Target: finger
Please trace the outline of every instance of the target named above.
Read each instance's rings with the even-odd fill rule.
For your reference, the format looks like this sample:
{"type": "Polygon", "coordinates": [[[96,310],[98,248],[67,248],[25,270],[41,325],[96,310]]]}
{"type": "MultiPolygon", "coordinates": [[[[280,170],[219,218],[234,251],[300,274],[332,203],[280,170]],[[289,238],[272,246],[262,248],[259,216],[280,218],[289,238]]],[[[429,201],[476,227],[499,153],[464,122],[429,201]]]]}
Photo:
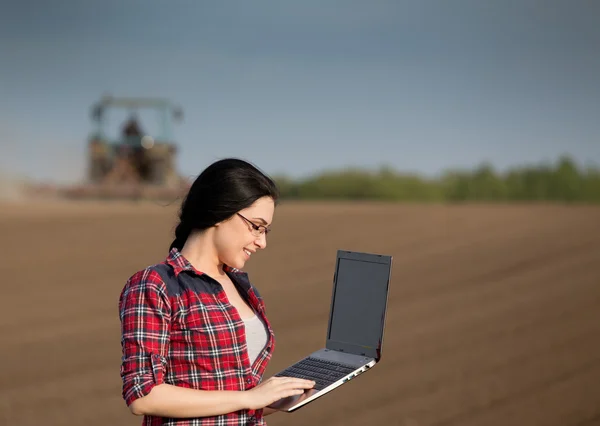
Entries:
{"type": "Polygon", "coordinates": [[[291,380],[289,379],[294,379],[293,377],[285,376],[276,376],[271,378],[268,380],[279,382],[285,382],[291,380]]]}
{"type": "Polygon", "coordinates": [[[300,382],[298,383],[292,383],[291,385],[294,387],[300,388],[307,389],[313,388],[316,384],[315,382],[300,382]]]}
{"type": "Polygon", "coordinates": [[[313,388],[316,384],[315,382],[311,381],[290,381],[292,382],[285,383],[283,384],[285,388],[295,388],[308,389],[313,388]]]}
{"type": "Polygon", "coordinates": [[[296,395],[300,395],[304,393],[306,391],[303,389],[292,389],[285,392],[283,393],[281,397],[282,398],[283,398],[296,395]]]}
{"type": "Polygon", "coordinates": [[[271,404],[282,399],[292,396],[300,395],[304,393],[306,391],[303,389],[289,389],[285,390],[281,390],[271,397],[271,402],[268,404],[271,404]]]}
{"type": "Polygon", "coordinates": [[[311,380],[297,378],[289,377],[285,376],[287,377],[281,377],[287,379],[285,382],[294,383],[301,385],[308,385],[313,386],[317,383],[315,381],[311,380]]]}

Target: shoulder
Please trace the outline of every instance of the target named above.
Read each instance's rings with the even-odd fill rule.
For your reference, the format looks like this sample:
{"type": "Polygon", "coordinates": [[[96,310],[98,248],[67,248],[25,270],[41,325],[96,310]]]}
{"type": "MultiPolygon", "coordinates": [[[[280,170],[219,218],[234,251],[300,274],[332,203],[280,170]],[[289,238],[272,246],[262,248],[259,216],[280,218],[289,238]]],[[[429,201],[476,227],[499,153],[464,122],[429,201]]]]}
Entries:
{"type": "Polygon", "coordinates": [[[168,279],[167,277],[169,266],[164,263],[158,263],[160,264],[150,265],[132,274],[126,281],[120,295],[120,300],[125,300],[133,295],[141,295],[139,294],[154,295],[160,298],[168,298],[168,279]]]}
{"type": "Polygon", "coordinates": [[[123,334],[130,333],[137,328],[142,327],[146,330],[150,330],[158,324],[164,324],[172,319],[173,311],[173,304],[168,295],[167,286],[160,274],[153,265],[140,270],[131,275],[127,280],[120,294],[118,302],[118,307],[119,317],[121,321],[123,334]]]}

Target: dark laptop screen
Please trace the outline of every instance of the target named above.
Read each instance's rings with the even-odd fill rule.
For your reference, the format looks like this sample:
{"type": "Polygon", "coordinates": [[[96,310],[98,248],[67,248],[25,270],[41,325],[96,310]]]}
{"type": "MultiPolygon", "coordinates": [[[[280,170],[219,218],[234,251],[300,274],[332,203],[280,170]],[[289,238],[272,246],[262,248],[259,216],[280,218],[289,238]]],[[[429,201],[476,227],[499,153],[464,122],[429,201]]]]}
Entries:
{"type": "Polygon", "coordinates": [[[330,326],[329,340],[342,343],[377,349],[383,333],[383,319],[387,297],[388,282],[390,271],[390,265],[385,263],[363,261],[340,258],[337,273],[337,282],[333,307],[333,316],[330,326]]]}

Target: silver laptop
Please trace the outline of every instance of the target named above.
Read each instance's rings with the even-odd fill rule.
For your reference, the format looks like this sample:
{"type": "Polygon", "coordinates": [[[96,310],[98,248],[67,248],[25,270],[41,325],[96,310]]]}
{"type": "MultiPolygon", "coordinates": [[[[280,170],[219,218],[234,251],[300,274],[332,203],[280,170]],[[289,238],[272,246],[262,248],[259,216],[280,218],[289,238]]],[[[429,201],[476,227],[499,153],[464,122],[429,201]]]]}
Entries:
{"type": "Polygon", "coordinates": [[[325,347],[316,351],[274,375],[303,378],[316,381],[316,385],[302,394],[281,399],[269,406],[287,412],[292,412],[339,387],[371,368],[380,361],[381,357],[389,285],[391,274],[392,256],[338,250],[336,260],[330,313],[325,347]]]}

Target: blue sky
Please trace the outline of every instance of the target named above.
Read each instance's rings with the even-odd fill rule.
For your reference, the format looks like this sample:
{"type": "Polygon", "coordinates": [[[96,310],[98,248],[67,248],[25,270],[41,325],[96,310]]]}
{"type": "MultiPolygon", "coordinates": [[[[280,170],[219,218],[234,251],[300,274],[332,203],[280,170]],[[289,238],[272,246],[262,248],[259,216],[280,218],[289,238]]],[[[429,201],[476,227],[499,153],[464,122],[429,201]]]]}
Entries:
{"type": "MultiPolygon", "coordinates": [[[[600,45],[599,6],[592,1],[506,0],[501,2],[424,0],[404,1],[304,1],[300,2],[252,1],[207,2],[203,1],[105,0],[101,2],[65,0],[58,2],[24,0],[0,5],[0,140],[4,153],[0,159],[0,170],[62,182],[79,179],[84,173],[86,139],[91,131],[90,106],[103,95],[165,97],[184,108],[184,121],[175,126],[175,137],[180,146],[179,168],[190,177],[219,157],[236,156],[249,159],[268,172],[300,177],[325,169],[351,166],[374,167],[385,164],[400,170],[434,174],[446,168],[471,167],[488,160],[501,169],[511,165],[555,160],[561,153],[568,153],[581,163],[600,163],[600,45]]],[[[109,114],[114,131],[124,116],[109,114]]],[[[155,126],[155,120],[142,122],[151,131],[155,126]]]]}

